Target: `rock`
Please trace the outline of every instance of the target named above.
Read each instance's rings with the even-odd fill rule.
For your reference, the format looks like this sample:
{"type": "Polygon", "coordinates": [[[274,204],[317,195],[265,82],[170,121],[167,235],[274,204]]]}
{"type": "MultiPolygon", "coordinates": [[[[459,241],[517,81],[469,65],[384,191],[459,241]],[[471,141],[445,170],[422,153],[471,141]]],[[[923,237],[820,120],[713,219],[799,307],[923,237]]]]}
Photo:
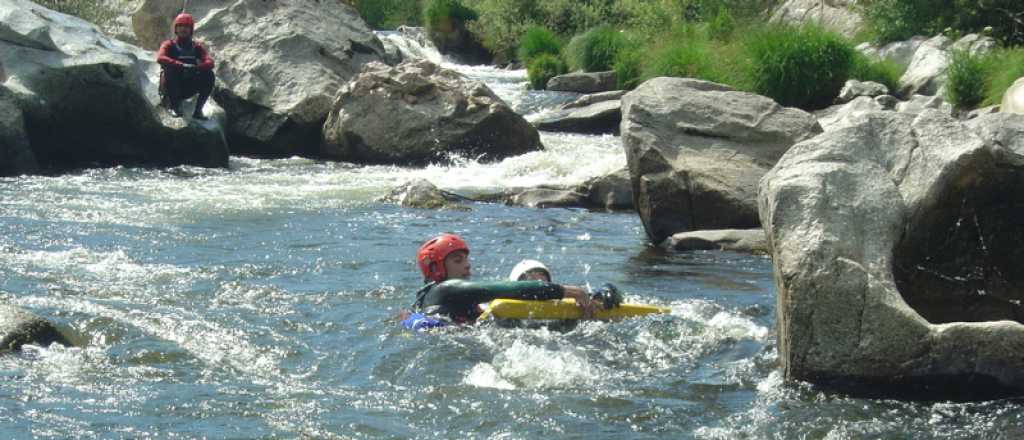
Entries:
{"type": "Polygon", "coordinates": [[[869,113],[887,109],[875,99],[867,96],[861,96],[846,104],[833,106],[819,111],[814,112],[815,116],[825,132],[831,131],[858,123],[862,115],[869,113]]]}
{"type": "Polygon", "coordinates": [[[1001,112],[1009,113],[1024,114],[1024,77],[1023,77],[1016,80],[1013,84],[1004,94],[1000,107],[1001,112]]]}
{"type": "Polygon", "coordinates": [[[857,0],[788,0],[777,8],[769,20],[774,23],[786,23],[796,25],[810,24],[819,25],[824,28],[838,33],[850,38],[854,37],[863,29],[863,20],[854,8],[857,0]]]}
{"type": "Polygon", "coordinates": [[[969,111],[962,119],[969,120],[974,119],[984,115],[992,114],[1000,112],[1000,105],[992,105],[969,111]]]}
{"type": "Polygon", "coordinates": [[[593,104],[606,101],[620,101],[627,91],[623,90],[613,90],[613,91],[594,93],[581,96],[575,100],[561,106],[562,110],[577,108],[587,107],[593,104]]]}
{"type": "Polygon", "coordinates": [[[546,113],[533,121],[534,126],[543,131],[595,134],[617,134],[622,117],[620,101],[603,101],[584,107],[578,107],[546,113]]]}
{"type": "Polygon", "coordinates": [[[29,144],[22,111],[18,106],[13,95],[7,88],[0,84],[0,177],[14,176],[38,172],[38,165],[29,144]]]}
{"type": "Polygon", "coordinates": [[[607,71],[605,72],[577,72],[560,75],[554,77],[549,80],[546,86],[548,91],[558,91],[582,93],[594,93],[612,91],[617,90],[616,75],[614,71],[607,71]]]}
{"type": "Polygon", "coordinates": [[[928,109],[938,110],[947,115],[952,115],[954,111],[953,105],[947,104],[941,96],[932,96],[914,95],[907,101],[898,103],[896,107],[897,112],[914,114],[918,114],[928,109]]]}
{"type": "Polygon", "coordinates": [[[14,95],[23,113],[29,142],[40,166],[47,168],[73,168],[100,165],[128,165],[161,166],[194,165],[212,167],[227,167],[228,151],[220,121],[223,117],[212,101],[207,110],[214,118],[202,124],[173,118],[157,106],[159,69],[153,54],[105,36],[95,26],[77,18],[51,11],[26,0],[0,0],[0,62],[4,65],[8,78],[5,85],[14,95]]]}
{"type": "Polygon", "coordinates": [[[980,37],[974,33],[962,38],[955,43],[945,36],[937,36],[922,43],[917,49],[900,81],[900,96],[906,97],[917,94],[933,96],[939,93],[947,78],[945,71],[950,61],[950,52],[954,50],[964,50],[976,55],[987,52],[996,46],[996,42],[989,37],[980,37]]]}
{"type": "Polygon", "coordinates": [[[767,97],[733,90],[726,86],[700,80],[679,78],[654,78],[623,97],[623,119],[621,130],[633,191],[634,204],[651,241],[658,244],[673,233],[694,230],[758,227],[756,196],[758,180],[792,144],[819,134],[822,129],[812,115],[797,109],[783,108],[767,97]]]}
{"type": "Polygon", "coordinates": [[[1024,155],[1024,115],[1005,113],[993,113],[978,116],[965,124],[988,143],[1019,155],[1024,155]]]}
{"type": "Polygon", "coordinates": [[[586,195],[587,203],[591,206],[599,207],[609,211],[633,209],[633,191],[628,168],[624,168],[609,174],[590,179],[574,191],[586,195]]]}
{"type": "Polygon", "coordinates": [[[768,253],[768,247],[765,233],[761,228],[755,229],[736,229],[693,231],[674,234],[662,243],[662,247],[679,251],[708,250],[722,250],[755,253],[768,253]]]}
{"type": "Polygon", "coordinates": [[[889,43],[881,47],[875,47],[869,43],[863,43],[857,46],[857,50],[869,56],[880,59],[885,59],[893,62],[904,68],[908,67],[919,47],[929,39],[919,36],[917,36],[905,41],[889,43]]]}
{"type": "Polygon", "coordinates": [[[468,208],[460,204],[465,199],[451,193],[441,190],[427,180],[421,178],[410,181],[394,189],[388,194],[377,200],[380,202],[397,204],[404,207],[422,209],[441,209],[468,210],[468,208]]]}
{"type": "Polygon", "coordinates": [[[455,60],[461,64],[477,65],[484,64],[491,64],[493,60],[495,64],[502,64],[503,59],[496,59],[491,53],[477,38],[476,34],[467,28],[467,23],[459,19],[454,19],[444,23],[435,30],[428,30],[428,36],[441,53],[455,60]]]}
{"type": "Polygon", "coordinates": [[[214,95],[229,115],[228,138],[236,153],[262,156],[316,156],[321,130],[339,89],[359,72],[365,64],[385,58],[383,45],[362,20],[355,9],[339,1],[293,0],[288,1],[236,0],[228,7],[211,11],[197,26],[196,35],[207,42],[216,61],[216,73],[220,85],[214,95]]]}
{"type": "MultiPolygon", "coordinates": [[[[159,0],[142,0],[138,7],[131,15],[131,26],[139,46],[149,50],[155,51],[163,41],[172,37],[173,33],[172,27],[173,19],[181,12],[183,3],[179,1],[159,0]]],[[[222,0],[187,0],[187,12],[193,16],[197,23],[201,21],[214,9],[228,7],[232,1],[222,0]]]]}
{"type": "Polygon", "coordinates": [[[889,95],[881,95],[874,98],[875,102],[879,104],[883,109],[888,110],[895,110],[898,105],[901,101],[897,98],[893,96],[889,95]]]}
{"type": "Polygon", "coordinates": [[[511,205],[528,207],[533,208],[553,208],[586,207],[588,204],[584,195],[571,190],[544,188],[533,188],[520,191],[514,194],[509,198],[507,203],[511,205]]]}
{"type": "Polygon", "coordinates": [[[413,60],[393,67],[378,63],[369,64],[362,73],[342,88],[324,128],[321,154],[328,159],[361,163],[419,164],[446,159],[453,153],[489,160],[497,160],[542,148],[538,132],[483,84],[425,60],[413,60]]]}
{"type": "Polygon", "coordinates": [[[885,85],[871,81],[848,80],[841,90],[837,99],[837,103],[846,103],[852,101],[856,98],[862,96],[875,97],[889,94],[889,90],[885,85]]]}
{"type": "MultiPolygon", "coordinates": [[[[993,395],[1024,393],[1024,312],[1024,273],[1016,269],[1024,254],[1024,227],[1017,216],[1024,184],[1024,153],[982,138],[947,114],[929,109],[918,114],[878,112],[865,115],[859,124],[824,134],[795,145],[761,181],[759,199],[761,219],[767,233],[775,269],[779,354],[785,377],[865,392],[869,388],[881,394],[915,391],[938,394],[929,398],[986,398],[993,395]]],[[[989,132],[1020,139],[1020,127],[990,115],[975,120],[989,132]]]]}
{"type": "Polygon", "coordinates": [[[44,347],[56,343],[68,346],[72,345],[64,335],[51,323],[25,310],[9,305],[0,305],[0,353],[12,351],[20,351],[23,345],[30,344],[44,347]]]}

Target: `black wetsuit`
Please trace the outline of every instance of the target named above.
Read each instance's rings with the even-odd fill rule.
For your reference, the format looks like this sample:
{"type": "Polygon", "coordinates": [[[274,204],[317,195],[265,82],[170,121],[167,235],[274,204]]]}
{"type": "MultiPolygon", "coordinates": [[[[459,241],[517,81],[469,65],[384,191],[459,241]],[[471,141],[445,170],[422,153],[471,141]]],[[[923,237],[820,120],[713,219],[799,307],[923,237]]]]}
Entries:
{"type": "Polygon", "coordinates": [[[499,298],[533,300],[563,299],[565,290],[560,285],[539,281],[501,281],[481,282],[453,279],[438,283],[429,284],[418,292],[414,309],[429,314],[437,314],[446,316],[457,323],[473,322],[481,313],[477,305],[499,298]]]}

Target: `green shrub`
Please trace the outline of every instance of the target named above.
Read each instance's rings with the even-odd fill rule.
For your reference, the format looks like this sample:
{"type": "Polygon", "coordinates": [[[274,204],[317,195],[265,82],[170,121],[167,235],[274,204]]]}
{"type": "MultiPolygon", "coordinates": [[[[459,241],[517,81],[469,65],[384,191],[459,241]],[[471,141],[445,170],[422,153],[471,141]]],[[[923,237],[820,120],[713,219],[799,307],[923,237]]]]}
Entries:
{"type": "Polygon", "coordinates": [[[528,64],[530,60],[542,54],[549,54],[557,56],[561,53],[561,43],[553,33],[545,28],[538,26],[532,26],[522,36],[517,54],[520,61],[528,64]]]}
{"type": "Polygon", "coordinates": [[[403,25],[420,25],[421,11],[421,0],[358,0],[354,5],[368,25],[375,29],[393,29],[403,25]]]}
{"type": "Polygon", "coordinates": [[[538,9],[538,0],[463,0],[465,4],[479,13],[479,18],[471,23],[468,27],[483,45],[497,56],[499,60],[510,60],[514,58],[522,37],[528,28],[542,23],[538,9]]]}
{"type": "Polygon", "coordinates": [[[455,30],[459,23],[464,23],[478,19],[478,14],[465,6],[458,0],[427,0],[427,3],[423,10],[423,24],[430,32],[449,33],[455,30]]]}
{"type": "Polygon", "coordinates": [[[533,58],[527,65],[528,80],[532,88],[538,90],[546,89],[547,82],[552,78],[566,72],[566,67],[563,61],[555,55],[543,53],[533,58]]]}
{"type": "Polygon", "coordinates": [[[614,70],[616,74],[617,87],[622,90],[631,90],[638,86],[643,80],[643,69],[644,57],[642,52],[637,50],[625,50],[618,53],[614,65],[614,70]]]}
{"type": "Polygon", "coordinates": [[[975,107],[984,100],[986,92],[986,69],[984,57],[972,54],[968,51],[962,50],[954,50],[951,54],[950,62],[946,69],[947,79],[945,87],[945,96],[947,101],[959,108],[970,109],[975,107]]]}
{"type": "Polygon", "coordinates": [[[987,105],[999,105],[1007,89],[1018,79],[1024,76],[1024,48],[1014,48],[1012,49],[999,49],[988,56],[989,60],[985,63],[987,71],[987,78],[986,97],[982,104],[987,105]]]}
{"type": "Polygon", "coordinates": [[[861,5],[861,14],[876,41],[882,43],[907,39],[915,35],[935,36],[947,28],[951,28],[958,34],[978,32],[987,26],[993,27],[993,36],[1007,44],[1024,44],[1024,33],[1020,32],[1019,14],[1024,13],[1024,4],[1019,0],[862,0],[861,5]]]}
{"type": "Polygon", "coordinates": [[[897,63],[886,59],[874,59],[860,52],[856,52],[850,73],[848,78],[863,81],[871,81],[883,84],[888,88],[892,95],[900,88],[899,81],[904,72],[904,67],[897,63]]]}
{"type": "Polygon", "coordinates": [[[724,8],[721,8],[716,16],[708,22],[707,27],[708,34],[711,38],[721,40],[726,40],[730,39],[734,30],[736,25],[735,20],[729,10],[724,8]]]}
{"type": "Polygon", "coordinates": [[[117,12],[112,8],[106,7],[104,0],[36,0],[35,2],[40,5],[49,9],[69,15],[73,15],[91,23],[103,26],[112,22],[117,16],[117,12]]]}
{"type": "Polygon", "coordinates": [[[609,26],[602,25],[591,29],[580,35],[574,37],[566,47],[566,57],[570,69],[591,72],[611,70],[618,53],[627,44],[626,37],[620,32],[609,26]]]}
{"type": "Polygon", "coordinates": [[[723,77],[718,71],[714,63],[715,58],[709,52],[707,40],[694,34],[688,38],[675,38],[655,49],[651,53],[651,57],[644,69],[643,78],[648,79],[661,76],[693,78],[717,82],[722,82],[723,77]]]}
{"type": "Polygon", "coordinates": [[[784,106],[794,106],[809,110],[825,107],[832,102],[849,76],[855,57],[855,51],[850,43],[838,35],[813,26],[795,27],[776,25],[747,35],[744,45],[751,62],[750,80],[755,92],[772,98],[784,106]]]}

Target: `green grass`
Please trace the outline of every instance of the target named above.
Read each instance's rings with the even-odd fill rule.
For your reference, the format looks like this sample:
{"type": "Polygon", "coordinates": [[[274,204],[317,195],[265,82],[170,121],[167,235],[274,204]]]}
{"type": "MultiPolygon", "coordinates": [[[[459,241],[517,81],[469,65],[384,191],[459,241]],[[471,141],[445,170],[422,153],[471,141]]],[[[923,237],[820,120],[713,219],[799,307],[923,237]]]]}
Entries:
{"type": "Polygon", "coordinates": [[[797,107],[808,110],[823,108],[832,102],[849,76],[853,66],[856,52],[851,43],[838,35],[813,26],[795,27],[775,25],[747,35],[744,42],[745,50],[751,61],[750,81],[754,92],[772,98],[782,105],[797,107]]]}
{"type": "Polygon", "coordinates": [[[617,56],[620,50],[627,46],[628,42],[625,35],[610,26],[603,25],[591,29],[573,38],[565,49],[565,57],[571,70],[582,70],[588,72],[592,72],[612,70],[617,56]]]}
{"type": "Polygon", "coordinates": [[[861,81],[871,81],[883,84],[888,88],[891,94],[895,94],[899,87],[899,80],[905,71],[904,67],[895,62],[884,59],[874,59],[858,51],[855,55],[849,76],[850,79],[855,79],[861,81]]]}
{"type": "Polygon", "coordinates": [[[477,13],[463,5],[459,0],[428,0],[423,9],[423,24],[431,32],[447,33],[453,31],[457,23],[461,22],[463,23],[475,20],[479,18],[477,13]]]}
{"type": "Polygon", "coordinates": [[[543,54],[547,54],[559,56],[561,51],[561,43],[554,33],[545,28],[538,26],[533,26],[526,31],[521,39],[517,54],[519,60],[527,64],[534,58],[543,54]]]}
{"type": "Polygon", "coordinates": [[[982,105],[999,105],[1007,89],[1018,79],[1024,76],[1024,48],[1012,48],[1010,49],[999,49],[987,55],[988,60],[985,64],[987,69],[986,73],[987,83],[985,96],[982,105]]]}
{"type": "Polygon", "coordinates": [[[973,109],[986,98],[986,71],[990,70],[985,65],[991,60],[986,56],[974,55],[967,51],[961,50],[956,50],[951,53],[951,60],[946,70],[947,80],[945,87],[945,96],[948,102],[961,109],[973,109]]]}
{"type": "Polygon", "coordinates": [[[528,80],[532,88],[536,90],[545,90],[549,79],[566,72],[566,67],[564,62],[554,54],[542,53],[533,58],[527,65],[528,80]]]}

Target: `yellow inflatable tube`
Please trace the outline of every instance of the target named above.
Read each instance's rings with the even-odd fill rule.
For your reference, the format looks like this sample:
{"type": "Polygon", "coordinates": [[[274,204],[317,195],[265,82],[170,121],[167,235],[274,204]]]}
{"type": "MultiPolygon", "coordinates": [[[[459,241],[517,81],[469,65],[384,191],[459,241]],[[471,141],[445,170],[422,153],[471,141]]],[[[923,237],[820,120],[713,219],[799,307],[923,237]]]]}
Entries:
{"type": "MultiPolygon", "coordinates": [[[[481,321],[494,318],[503,319],[571,320],[578,320],[582,318],[582,312],[573,299],[551,300],[530,300],[496,299],[485,305],[483,314],[476,320],[481,321]]],[[[608,320],[652,314],[666,314],[670,312],[668,308],[639,304],[630,304],[626,303],[612,309],[597,311],[595,319],[608,320]]]]}

